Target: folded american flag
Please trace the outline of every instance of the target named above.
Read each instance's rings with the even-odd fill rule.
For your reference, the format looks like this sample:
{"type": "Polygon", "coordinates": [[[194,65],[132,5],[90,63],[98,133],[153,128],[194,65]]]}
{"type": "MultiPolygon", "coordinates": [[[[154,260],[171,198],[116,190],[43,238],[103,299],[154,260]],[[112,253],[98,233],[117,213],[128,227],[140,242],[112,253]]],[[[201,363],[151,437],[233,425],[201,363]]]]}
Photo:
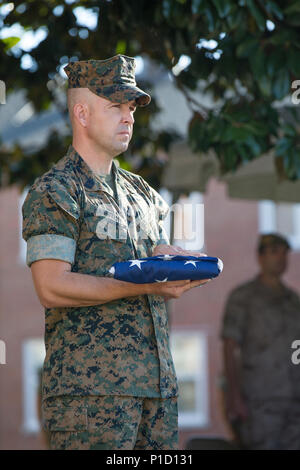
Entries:
{"type": "Polygon", "coordinates": [[[223,263],[220,258],[205,256],[198,257],[192,256],[170,255],[165,254],[146,258],[143,258],[114,263],[109,271],[113,276],[116,279],[139,284],[148,283],[173,281],[178,280],[197,280],[213,278],[218,276],[223,271],[223,263]]]}

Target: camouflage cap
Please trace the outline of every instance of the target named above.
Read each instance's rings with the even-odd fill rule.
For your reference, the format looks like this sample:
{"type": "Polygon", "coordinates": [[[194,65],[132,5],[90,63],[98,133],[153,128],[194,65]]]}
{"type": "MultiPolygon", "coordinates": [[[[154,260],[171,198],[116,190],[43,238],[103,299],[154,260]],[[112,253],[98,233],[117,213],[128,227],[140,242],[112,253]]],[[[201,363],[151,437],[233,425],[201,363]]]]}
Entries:
{"type": "Polygon", "coordinates": [[[64,69],[68,77],[69,88],[87,88],[94,93],[113,102],[120,103],[125,103],[134,99],[137,105],[142,106],[148,105],[152,97],[136,86],[135,75],[136,62],[134,58],[119,54],[110,58],[103,60],[91,60],[70,62],[64,69]]]}
{"type": "Polygon", "coordinates": [[[276,233],[271,233],[267,234],[264,234],[260,235],[257,246],[257,250],[259,253],[263,253],[264,249],[268,246],[283,245],[288,249],[290,249],[290,246],[287,240],[282,236],[276,233]]]}

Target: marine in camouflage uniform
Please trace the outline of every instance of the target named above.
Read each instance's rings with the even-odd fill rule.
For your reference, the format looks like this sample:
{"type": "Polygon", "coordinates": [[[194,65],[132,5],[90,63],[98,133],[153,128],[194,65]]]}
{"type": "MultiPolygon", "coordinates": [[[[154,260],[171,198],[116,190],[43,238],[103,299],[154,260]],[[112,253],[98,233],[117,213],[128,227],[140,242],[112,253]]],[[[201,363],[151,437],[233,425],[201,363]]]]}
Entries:
{"type": "MultiPolygon", "coordinates": [[[[169,329],[164,297],[156,295],[139,295],[120,299],[94,306],[45,308],[45,334],[46,356],[43,369],[43,423],[46,430],[50,431],[51,447],[57,449],[177,449],[177,408],[178,386],[169,344],[169,329]]],[[[97,175],[87,164],[71,145],[66,155],[55,164],[47,173],[36,179],[29,191],[22,208],[23,216],[23,237],[27,242],[27,266],[40,259],[56,259],[71,263],[71,272],[103,277],[113,277],[108,271],[114,262],[151,256],[156,244],[170,243],[161,223],[170,209],[165,201],[142,177],[120,168],[113,159],[111,175],[97,175]]],[[[134,59],[119,55],[104,61],[71,62],[66,68],[69,78],[69,87],[87,87],[93,92],[114,102],[125,102],[134,98],[139,105],[146,105],[151,97],[136,87],[134,76],[134,59]]]]}
{"type": "MultiPolygon", "coordinates": [[[[300,449],[300,367],[294,364],[291,359],[293,350],[291,346],[294,340],[300,338],[300,300],[298,294],[281,282],[281,288],[276,290],[262,282],[260,273],[251,280],[235,288],[230,294],[226,303],[221,334],[223,339],[230,338],[234,340],[239,347],[241,355],[240,385],[242,394],[248,411],[248,419],[236,421],[236,429],[243,447],[251,449],[300,449]]],[[[289,248],[287,242],[276,234],[262,236],[258,245],[260,250],[265,247],[285,244],[289,248]]]]}

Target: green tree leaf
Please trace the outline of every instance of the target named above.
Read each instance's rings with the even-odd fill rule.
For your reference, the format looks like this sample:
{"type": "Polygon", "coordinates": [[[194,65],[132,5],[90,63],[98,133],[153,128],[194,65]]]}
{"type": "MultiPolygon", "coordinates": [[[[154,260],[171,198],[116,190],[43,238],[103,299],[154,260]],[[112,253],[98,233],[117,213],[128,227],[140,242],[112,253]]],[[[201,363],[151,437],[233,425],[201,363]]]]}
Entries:
{"type": "Polygon", "coordinates": [[[277,73],[273,82],[273,84],[272,88],[275,98],[280,99],[284,98],[286,96],[290,89],[290,78],[288,70],[284,69],[280,69],[277,73]]]}
{"type": "Polygon", "coordinates": [[[5,47],[4,46],[4,51],[6,52],[17,44],[20,40],[20,38],[19,37],[11,36],[12,37],[2,38],[1,40],[5,47]]]}
{"type": "Polygon", "coordinates": [[[228,0],[213,0],[213,2],[218,12],[218,15],[222,18],[226,17],[229,13],[231,9],[232,6],[230,1],[228,0]]]}
{"type": "Polygon", "coordinates": [[[256,22],[258,27],[261,31],[264,31],[266,27],[266,20],[262,14],[259,9],[256,5],[254,0],[245,0],[245,2],[251,13],[255,19],[256,22]]]}

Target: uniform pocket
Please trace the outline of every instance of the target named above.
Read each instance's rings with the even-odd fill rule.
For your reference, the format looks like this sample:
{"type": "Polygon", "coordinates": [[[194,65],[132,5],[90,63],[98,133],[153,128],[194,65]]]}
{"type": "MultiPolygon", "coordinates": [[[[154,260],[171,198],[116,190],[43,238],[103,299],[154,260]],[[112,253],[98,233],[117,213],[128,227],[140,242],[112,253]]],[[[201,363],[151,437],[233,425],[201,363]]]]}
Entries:
{"type": "Polygon", "coordinates": [[[85,222],[88,230],[91,236],[96,235],[98,239],[104,241],[109,239],[116,240],[122,243],[126,243],[127,237],[127,227],[123,224],[118,223],[116,219],[109,217],[101,217],[93,215],[85,218],[85,222]]]}
{"type": "Polygon", "coordinates": [[[132,258],[133,254],[130,246],[127,242],[127,226],[118,224],[117,225],[114,219],[108,218],[102,219],[97,216],[89,216],[85,218],[85,231],[81,233],[80,248],[82,255],[82,259],[86,259],[85,265],[92,269],[95,275],[105,276],[114,262],[132,258]]]}
{"type": "Polygon", "coordinates": [[[87,430],[88,426],[87,412],[87,408],[69,407],[58,407],[48,407],[43,410],[43,426],[45,430],[54,431],[78,431],[87,430]]]}

